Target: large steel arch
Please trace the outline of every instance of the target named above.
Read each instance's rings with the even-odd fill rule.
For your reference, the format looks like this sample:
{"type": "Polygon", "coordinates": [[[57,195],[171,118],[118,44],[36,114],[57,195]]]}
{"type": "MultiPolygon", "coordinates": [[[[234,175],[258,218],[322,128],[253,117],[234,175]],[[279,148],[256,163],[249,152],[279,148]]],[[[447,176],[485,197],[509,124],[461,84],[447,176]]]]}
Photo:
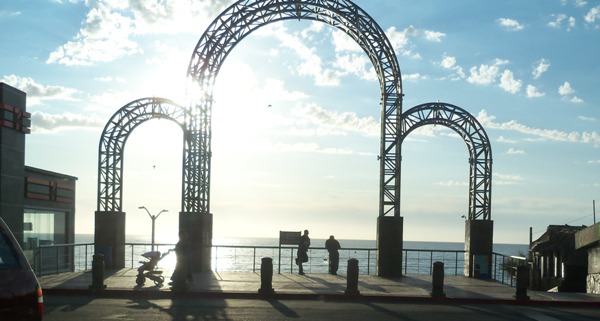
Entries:
{"type": "Polygon", "coordinates": [[[469,199],[468,220],[480,219],[485,220],[491,220],[492,155],[491,145],[485,131],[477,119],[465,110],[450,104],[437,102],[418,105],[402,113],[402,122],[400,134],[400,144],[409,133],[418,128],[425,125],[442,125],[452,129],[464,139],[469,151],[470,176],[469,181],[469,199]]]}
{"type": "MultiPolygon", "coordinates": [[[[142,123],[151,119],[169,119],[178,124],[184,132],[184,146],[188,136],[186,127],[186,120],[190,117],[187,109],[167,99],[161,98],[143,98],[131,102],[119,109],[106,124],[101,136],[99,147],[98,174],[98,183],[97,212],[122,212],[123,174],[123,160],[125,143],[133,130],[142,123]]],[[[183,163],[184,168],[188,165],[183,163]]]]}
{"type": "Polygon", "coordinates": [[[229,7],[213,21],[198,41],[188,68],[188,78],[189,82],[188,95],[193,116],[188,126],[191,136],[190,147],[183,152],[188,164],[193,164],[198,166],[186,168],[184,176],[184,212],[210,213],[210,179],[212,94],[214,82],[225,59],[237,44],[254,30],[274,22],[292,19],[300,19],[320,21],[341,30],[355,40],[369,57],[379,78],[382,105],[381,114],[382,119],[380,153],[380,196],[379,217],[389,214],[400,217],[400,146],[398,138],[402,108],[402,89],[400,69],[393,48],[384,32],[374,20],[361,8],[349,0],[240,0],[229,7]]]}

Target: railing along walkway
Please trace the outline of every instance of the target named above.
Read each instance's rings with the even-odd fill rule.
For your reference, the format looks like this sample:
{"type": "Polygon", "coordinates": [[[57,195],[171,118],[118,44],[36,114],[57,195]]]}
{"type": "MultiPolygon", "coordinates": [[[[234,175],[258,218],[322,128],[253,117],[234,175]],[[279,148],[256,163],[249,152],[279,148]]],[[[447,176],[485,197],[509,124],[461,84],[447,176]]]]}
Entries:
{"type": "MultiPolygon", "coordinates": [[[[211,267],[214,272],[256,272],[260,270],[261,259],[266,256],[273,259],[274,271],[281,273],[298,272],[295,263],[296,247],[288,246],[252,246],[230,245],[213,245],[211,267]]],[[[80,244],[70,244],[41,246],[37,249],[32,266],[38,276],[58,273],[91,270],[94,251],[94,243],[84,243],[80,244]]],[[[455,250],[441,250],[403,249],[403,275],[431,275],[433,263],[439,261],[444,263],[444,275],[463,275],[465,251],[455,250]]],[[[359,273],[365,275],[376,275],[376,248],[342,248],[340,252],[339,272],[345,274],[348,259],[353,258],[359,260],[359,273]]],[[[492,254],[492,273],[491,278],[496,281],[513,286],[514,280],[512,267],[526,263],[524,258],[512,257],[497,253],[492,254]]],[[[328,254],[325,248],[316,247],[309,250],[309,261],[303,264],[304,270],[309,273],[328,273],[328,254]]],[[[146,243],[126,243],[126,258],[125,266],[133,268],[139,266],[139,261],[144,261],[142,254],[151,250],[151,245],[146,243]]],[[[158,265],[167,267],[175,265],[175,254],[171,253],[164,258],[158,265]]],[[[174,248],[176,244],[156,244],[155,249],[164,253],[174,248]]]]}

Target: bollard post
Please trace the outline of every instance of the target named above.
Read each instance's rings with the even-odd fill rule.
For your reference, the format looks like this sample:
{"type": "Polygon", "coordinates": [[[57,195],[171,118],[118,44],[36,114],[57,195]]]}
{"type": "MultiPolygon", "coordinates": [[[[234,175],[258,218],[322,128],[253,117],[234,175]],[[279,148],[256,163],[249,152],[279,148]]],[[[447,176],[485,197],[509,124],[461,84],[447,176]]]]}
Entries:
{"type": "Polygon", "coordinates": [[[258,291],[259,294],[264,296],[273,295],[275,292],[272,286],[273,269],[273,265],[272,258],[268,257],[261,258],[261,287],[258,291]]]}
{"type": "Polygon", "coordinates": [[[529,266],[525,265],[519,265],[516,269],[516,293],[514,298],[518,300],[528,300],[531,298],[527,294],[527,290],[529,278],[529,266]]]}
{"type": "Polygon", "coordinates": [[[107,287],[104,283],[104,274],[105,262],[103,254],[94,254],[92,264],[92,285],[89,286],[90,289],[95,290],[101,290],[107,287]]]}
{"type": "Polygon", "coordinates": [[[358,264],[358,260],[354,258],[348,259],[347,274],[347,286],[344,294],[351,295],[356,295],[360,294],[358,287],[358,277],[359,271],[358,264]]]}
{"type": "Polygon", "coordinates": [[[432,288],[431,297],[447,297],[443,290],[444,282],[444,263],[438,261],[433,263],[432,280],[432,288]]]}

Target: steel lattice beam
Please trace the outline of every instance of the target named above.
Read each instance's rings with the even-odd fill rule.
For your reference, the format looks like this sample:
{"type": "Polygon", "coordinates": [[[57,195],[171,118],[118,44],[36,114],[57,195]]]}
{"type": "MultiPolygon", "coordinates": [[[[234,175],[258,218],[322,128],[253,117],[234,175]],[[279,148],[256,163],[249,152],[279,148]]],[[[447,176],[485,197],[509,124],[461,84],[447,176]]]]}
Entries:
{"type": "Polygon", "coordinates": [[[485,131],[476,118],[463,109],[453,105],[437,102],[439,103],[429,103],[416,106],[402,113],[402,121],[400,135],[400,144],[410,132],[424,125],[442,125],[450,128],[459,134],[464,140],[468,148],[470,156],[469,161],[470,168],[469,175],[469,199],[468,220],[480,219],[491,220],[491,198],[492,176],[492,152],[489,140],[485,131]]]}
{"type": "MultiPolygon", "coordinates": [[[[186,141],[189,136],[186,127],[186,119],[189,118],[187,110],[169,100],[161,98],[144,98],[129,103],[117,111],[107,123],[102,133],[99,145],[97,210],[122,212],[123,158],[124,148],[129,135],[138,126],[149,119],[162,118],[172,120],[178,124],[184,132],[184,151],[187,147],[186,141]]],[[[184,158],[183,168],[188,168],[184,158]]]]}
{"type": "Polygon", "coordinates": [[[402,89],[400,69],[393,48],[383,30],[362,8],[348,0],[239,0],[223,12],[211,23],[198,42],[188,68],[188,77],[191,81],[190,93],[192,116],[188,129],[193,137],[190,141],[189,153],[185,155],[187,164],[196,166],[198,175],[187,174],[184,188],[187,199],[185,209],[190,212],[210,213],[210,178],[212,93],[214,82],[225,59],[234,47],[251,32],[272,22],[294,19],[299,19],[320,21],[343,31],[359,44],[371,61],[379,78],[382,108],[381,113],[382,125],[380,153],[380,216],[390,214],[400,217],[400,146],[397,135],[399,129],[402,110],[402,89]]]}

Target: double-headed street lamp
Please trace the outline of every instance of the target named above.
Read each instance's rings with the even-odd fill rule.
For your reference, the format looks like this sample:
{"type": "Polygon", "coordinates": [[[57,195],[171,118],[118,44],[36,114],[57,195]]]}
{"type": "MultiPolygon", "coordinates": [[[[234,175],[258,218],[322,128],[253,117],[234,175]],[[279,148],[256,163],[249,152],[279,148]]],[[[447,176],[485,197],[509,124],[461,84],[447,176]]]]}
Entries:
{"type": "Polygon", "coordinates": [[[164,212],[168,212],[168,210],[162,210],[156,215],[151,215],[151,214],[148,209],[144,206],[140,206],[139,209],[145,209],[152,221],[152,236],[151,243],[152,251],[154,251],[155,241],[155,220],[164,212]]]}

